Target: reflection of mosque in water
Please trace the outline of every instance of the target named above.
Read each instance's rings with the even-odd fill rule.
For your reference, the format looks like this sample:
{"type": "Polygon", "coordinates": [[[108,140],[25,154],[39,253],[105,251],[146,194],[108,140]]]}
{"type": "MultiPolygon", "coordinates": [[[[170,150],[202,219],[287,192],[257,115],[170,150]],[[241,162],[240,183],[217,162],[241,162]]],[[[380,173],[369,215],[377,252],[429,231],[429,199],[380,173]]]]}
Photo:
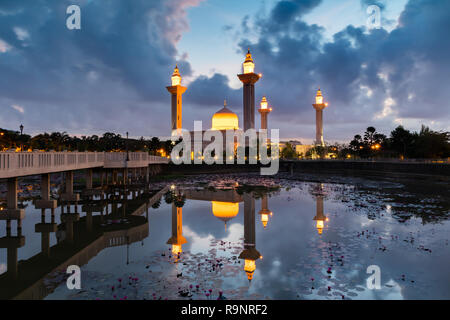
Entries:
{"type": "MultiPolygon", "coordinates": [[[[252,193],[246,193],[243,195],[238,194],[235,189],[227,190],[216,190],[212,191],[205,189],[201,190],[191,189],[186,189],[181,192],[187,199],[205,201],[211,201],[211,208],[213,215],[224,222],[226,230],[228,220],[229,221],[239,215],[239,203],[244,202],[244,249],[238,257],[244,260],[244,269],[250,282],[253,277],[254,272],[256,269],[256,261],[262,257],[256,248],[255,229],[256,222],[255,207],[255,199],[252,193]]],[[[188,241],[182,236],[182,228],[181,224],[182,218],[182,208],[178,208],[173,204],[172,211],[172,236],[167,243],[172,245],[172,251],[179,259],[179,253],[183,252],[180,246],[188,241]]],[[[268,208],[268,198],[267,194],[263,194],[261,200],[260,219],[265,229],[272,213],[268,208]]]]}
{"type": "Polygon", "coordinates": [[[56,225],[55,220],[55,209],[50,209],[50,222],[46,221],[48,217],[44,209],[41,209],[41,221],[35,225],[35,232],[41,234],[41,252],[26,260],[18,261],[18,249],[25,245],[25,238],[22,234],[22,216],[15,217],[11,216],[3,217],[6,221],[6,236],[0,239],[0,248],[7,248],[7,271],[0,275],[0,299],[42,299],[52,292],[55,287],[64,281],[62,276],[53,286],[49,284],[49,275],[65,269],[70,265],[82,266],[104,249],[110,247],[127,245],[127,263],[128,261],[128,246],[132,243],[141,241],[148,236],[148,208],[161,197],[162,191],[151,197],[142,190],[129,188],[128,189],[111,187],[105,194],[101,190],[99,197],[89,196],[80,201],[65,202],[61,206],[61,225],[56,225]],[[54,246],[50,247],[50,236],[52,232],[56,234],[57,242],[54,246]],[[15,236],[11,231],[11,220],[17,220],[17,229],[15,236]],[[79,204],[86,215],[81,218],[78,212],[79,204]],[[140,216],[146,211],[146,216],[140,216]],[[100,213],[94,216],[93,212],[100,213]]]}

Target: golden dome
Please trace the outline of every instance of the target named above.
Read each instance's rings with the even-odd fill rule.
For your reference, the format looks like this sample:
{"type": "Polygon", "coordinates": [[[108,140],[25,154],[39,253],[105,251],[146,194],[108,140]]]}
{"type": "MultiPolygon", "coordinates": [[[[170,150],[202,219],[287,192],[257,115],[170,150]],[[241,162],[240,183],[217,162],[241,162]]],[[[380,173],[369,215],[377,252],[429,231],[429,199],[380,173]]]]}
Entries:
{"type": "Polygon", "coordinates": [[[238,215],[239,209],[239,203],[226,202],[212,201],[212,211],[214,216],[226,222],[227,221],[233,218],[238,215]]]}
{"type": "Polygon", "coordinates": [[[212,120],[212,130],[232,130],[239,129],[239,120],[237,115],[226,107],[226,100],[224,103],[224,107],[213,115],[212,120]]]}

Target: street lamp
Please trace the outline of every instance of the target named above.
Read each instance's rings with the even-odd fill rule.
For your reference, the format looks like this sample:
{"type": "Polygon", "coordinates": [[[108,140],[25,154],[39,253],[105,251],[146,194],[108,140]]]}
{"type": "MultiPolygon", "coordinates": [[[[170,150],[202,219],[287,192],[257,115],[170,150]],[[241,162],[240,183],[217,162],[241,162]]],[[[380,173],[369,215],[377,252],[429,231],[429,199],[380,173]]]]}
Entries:
{"type": "Polygon", "coordinates": [[[23,150],[23,141],[22,139],[24,126],[21,124],[19,128],[20,128],[21,136],[21,153],[23,150]]]}
{"type": "Polygon", "coordinates": [[[126,161],[129,161],[129,156],[128,141],[128,137],[129,133],[127,131],[126,133],[127,138],[126,143],[126,161]]]}

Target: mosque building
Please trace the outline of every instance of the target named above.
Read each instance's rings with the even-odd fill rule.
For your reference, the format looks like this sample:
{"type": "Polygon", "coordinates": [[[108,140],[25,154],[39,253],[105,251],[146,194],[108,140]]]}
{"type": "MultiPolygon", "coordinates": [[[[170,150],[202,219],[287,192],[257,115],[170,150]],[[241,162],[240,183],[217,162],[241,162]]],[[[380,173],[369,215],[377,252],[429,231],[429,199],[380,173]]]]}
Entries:
{"type": "MultiPolygon", "coordinates": [[[[226,138],[227,131],[233,131],[234,135],[234,151],[239,147],[237,137],[242,130],[255,129],[255,84],[263,75],[254,73],[255,65],[249,49],[242,67],[243,73],[237,76],[243,84],[243,127],[239,126],[239,116],[229,108],[225,99],[223,108],[214,113],[211,119],[211,125],[210,130],[222,132],[223,142],[223,150],[226,151],[225,147],[227,143],[226,138]]],[[[187,88],[182,86],[182,78],[177,65],[171,77],[172,85],[167,87],[167,89],[171,95],[171,124],[172,136],[180,136],[182,128],[182,95],[186,92],[187,88]]],[[[258,110],[261,116],[261,128],[267,130],[268,116],[272,109],[268,105],[267,98],[264,96],[261,101],[261,106],[258,110]]],[[[205,130],[201,132],[191,131],[191,151],[198,137],[203,137],[205,130]]],[[[202,141],[202,152],[212,141],[202,141]]],[[[192,150],[191,155],[191,160],[195,157],[201,158],[203,154],[195,154],[192,150]]]]}

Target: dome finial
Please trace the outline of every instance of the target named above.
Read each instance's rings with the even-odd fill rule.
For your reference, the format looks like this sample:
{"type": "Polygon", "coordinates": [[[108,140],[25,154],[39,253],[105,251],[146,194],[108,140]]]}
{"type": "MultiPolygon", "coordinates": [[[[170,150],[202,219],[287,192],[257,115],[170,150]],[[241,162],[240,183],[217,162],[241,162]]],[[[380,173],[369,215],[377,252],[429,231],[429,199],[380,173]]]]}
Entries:
{"type": "Polygon", "coordinates": [[[227,105],[227,101],[228,100],[224,99],[224,107],[228,106],[227,105]]]}

